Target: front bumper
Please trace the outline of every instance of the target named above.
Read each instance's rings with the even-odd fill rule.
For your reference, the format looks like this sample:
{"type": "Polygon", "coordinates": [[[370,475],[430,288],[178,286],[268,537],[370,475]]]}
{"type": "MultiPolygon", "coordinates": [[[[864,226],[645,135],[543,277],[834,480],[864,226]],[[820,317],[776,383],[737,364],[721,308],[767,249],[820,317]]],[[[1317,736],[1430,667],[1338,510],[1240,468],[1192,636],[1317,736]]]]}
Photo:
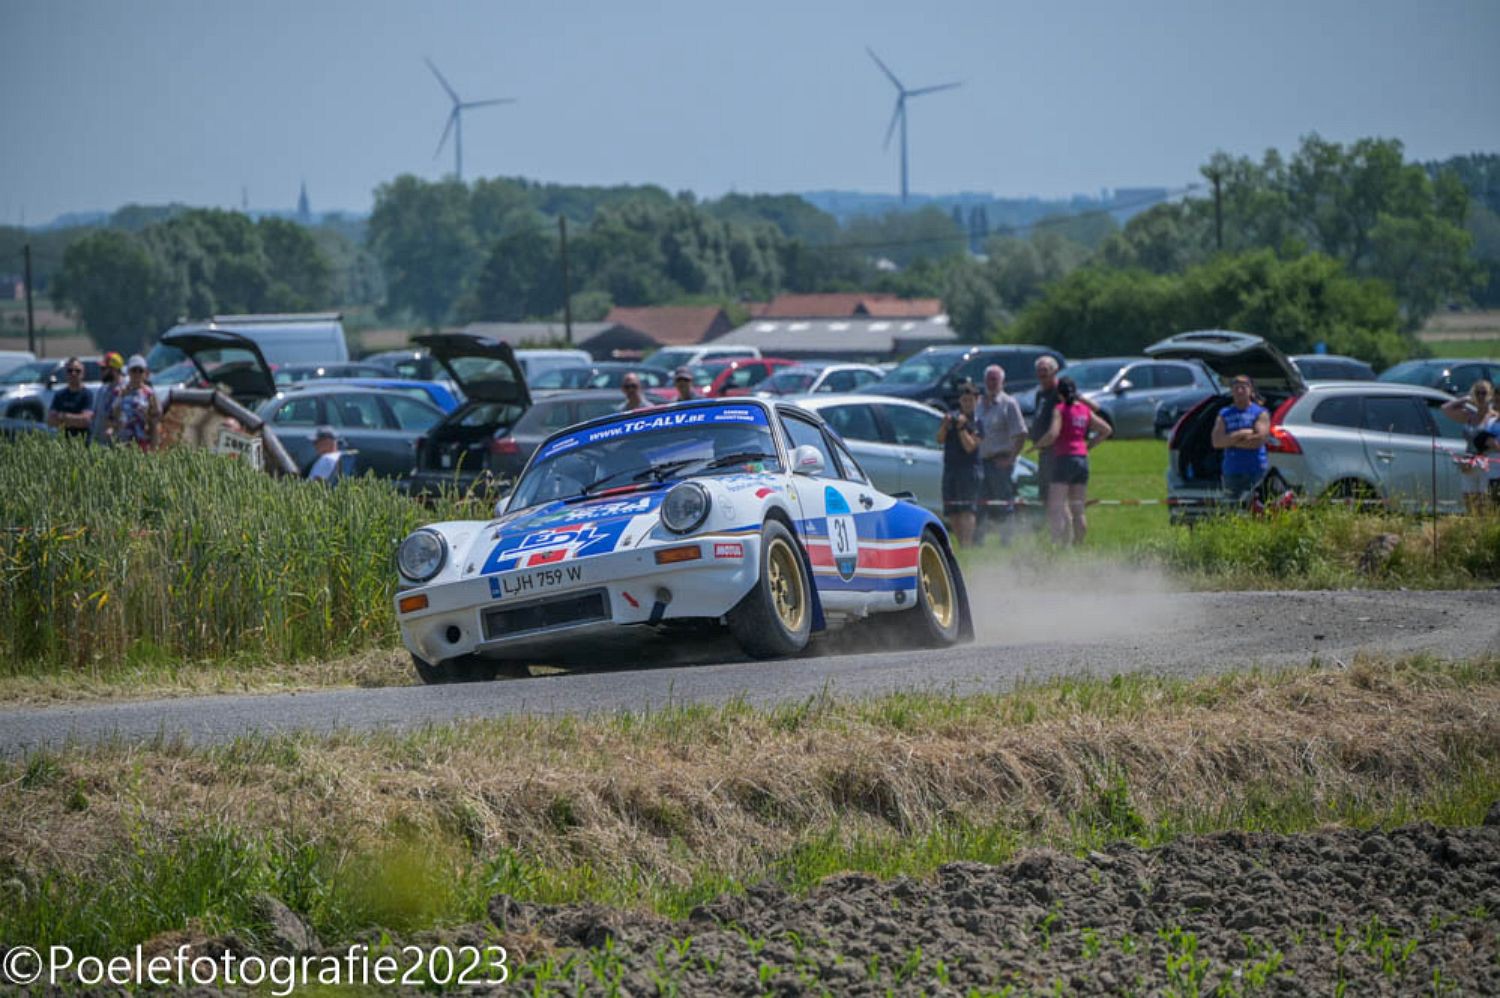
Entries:
{"type": "Polygon", "coordinates": [[[760,537],[756,534],[703,535],[661,545],[399,590],[396,599],[397,619],[405,646],[417,657],[434,664],[462,655],[477,654],[495,657],[535,653],[550,644],[625,625],[658,623],[662,620],[721,617],[741,601],[758,580],[760,537]],[[698,558],[671,564],[657,564],[657,551],[696,547],[698,558]],[[401,613],[402,600],[425,595],[426,607],[401,613]]]}

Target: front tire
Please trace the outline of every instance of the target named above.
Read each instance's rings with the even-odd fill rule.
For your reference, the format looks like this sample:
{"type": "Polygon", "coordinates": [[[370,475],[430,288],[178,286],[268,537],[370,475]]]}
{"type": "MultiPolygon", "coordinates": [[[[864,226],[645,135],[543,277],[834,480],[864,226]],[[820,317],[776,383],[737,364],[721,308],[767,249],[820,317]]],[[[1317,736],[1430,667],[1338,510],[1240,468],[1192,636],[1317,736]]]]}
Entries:
{"type": "Polygon", "coordinates": [[[752,657],[761,659],[792,656],[803,650],[810,639],[812,616],[812,588],[794,537],[784,525],[774,519],[763,524],[761,535],[759,579],[754,587],[727,616],[730,631],[743,650],[752,657]]]}
{"type": "Polygon", "coordinates": [[[491,681],[498,678],[527,678],[530,674],[529,667],[523,663],[513,661],[489,659],[474,655],[459,656],[436,664],[429,663],[415,655],[411,655],[412,661],[415,669],[424,684],[431,685],[491,681]]]}
{"type": "Polygon", "coordinates": [[[957,582],[956,571],[947,551],[930,529],[925,531],[919,544],[917,606],[897,616],[907,639],[914,646],[931,648],[951,646],[959,640],[963,613],[961,590],[957,582]]]}

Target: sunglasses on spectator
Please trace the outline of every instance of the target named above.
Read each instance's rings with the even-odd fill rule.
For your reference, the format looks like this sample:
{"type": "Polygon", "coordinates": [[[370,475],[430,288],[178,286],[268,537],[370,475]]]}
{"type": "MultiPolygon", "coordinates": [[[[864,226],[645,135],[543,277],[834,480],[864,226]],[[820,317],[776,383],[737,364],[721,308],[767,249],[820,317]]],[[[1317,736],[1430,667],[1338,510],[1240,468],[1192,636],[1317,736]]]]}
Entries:
{"type": "Polygon", "coordinates": [[[80,374],[84,373],[84,369],[80,367],[70,367],[66,369],[66,373],[71,374],[80,374]]]}

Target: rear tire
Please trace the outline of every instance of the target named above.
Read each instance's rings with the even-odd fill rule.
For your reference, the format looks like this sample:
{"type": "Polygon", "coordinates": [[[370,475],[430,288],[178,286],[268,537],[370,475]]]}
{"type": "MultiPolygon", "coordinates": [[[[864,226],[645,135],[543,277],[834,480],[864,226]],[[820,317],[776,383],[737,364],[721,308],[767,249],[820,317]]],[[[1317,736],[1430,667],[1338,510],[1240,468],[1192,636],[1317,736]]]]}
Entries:
{"type": "Polygon", "coordinates": [[[917,605],[910,610],[895,615],[907,641],[913,646],[930,648],[951,646],[959,640],[963,610],[955,567],[950,556],[932,530],[928,529],[923,534],[919,545],[917,605]]]}
{"type": "Polygon", "coordinates": [[[499,678],[527,678],[530,674],[529,668],[525,663],[509,660],[490,659],[475,655],[460,656],[435,664],[429,663],[415,655],[411,655],[413,665],[424,684],[431,685],[490,681],[499,678]]]}
{"type": "Polygon", "coordinates": [[[792,656],[802,651],[810,639],[812,615],[812,585],[792,533],[779,521],[769,520],[762,526],[759,579],[754,587],[727,615],[730,631],[743,650],[752,657],[761,659],[792,656]]]}
{"type": "Polygon", "coordinates": [[[1369,483],[1356,479],[1345,479],[1337,482],[1323,494],[1323,500],[1352,506],[1360,511],[1380,505],[1380,495],[1369,483]]]}

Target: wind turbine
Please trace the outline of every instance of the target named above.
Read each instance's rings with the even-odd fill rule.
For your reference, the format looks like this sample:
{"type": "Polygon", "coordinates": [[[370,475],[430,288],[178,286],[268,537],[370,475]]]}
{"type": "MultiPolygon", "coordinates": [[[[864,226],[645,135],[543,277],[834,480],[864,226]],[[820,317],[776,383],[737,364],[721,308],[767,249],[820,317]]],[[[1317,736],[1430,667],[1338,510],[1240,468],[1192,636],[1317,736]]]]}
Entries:
{"type": "Polygon", "coordinates": [[[434,157],[440,154],[450,132],[454,133],[455,151],[455,176],[462,183],[462,112],[485,106],[514,103],[515,99],[507,98],[464,102],[442,75],[430,58],[423,57],[427,64],[452,101],[452,107],[434,157]]]}
{"type": "Polygon", "coordinates": [[[895,75],[879,58],[868,45],[866,51],[896,88],[898,94],[892,118],[885,137],[883,148],[888,149],[891,138],[899,121],[901,133],[901,199],[904,204],[908,197],[907,99],[962,86],[962,81],[908,90],[895,75]]]}

